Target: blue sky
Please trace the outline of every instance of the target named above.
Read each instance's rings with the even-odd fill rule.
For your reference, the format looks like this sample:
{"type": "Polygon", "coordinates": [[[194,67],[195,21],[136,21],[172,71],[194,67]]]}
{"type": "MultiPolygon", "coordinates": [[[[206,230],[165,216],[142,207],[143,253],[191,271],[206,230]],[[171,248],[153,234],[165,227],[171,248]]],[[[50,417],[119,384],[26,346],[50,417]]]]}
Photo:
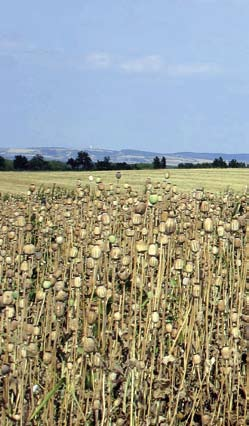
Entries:
{"type": "Polygon", "coordinates": [[[0,3],[0,111],[1,147],[62,146],[79,149],[91,147],[119,149],[130,148],[163,152],[187,151],[236,153],[249,151],[249,38],[248,34],[249,0],[74,0],[70,2],[66,0],[10,0],[0,3]]]}

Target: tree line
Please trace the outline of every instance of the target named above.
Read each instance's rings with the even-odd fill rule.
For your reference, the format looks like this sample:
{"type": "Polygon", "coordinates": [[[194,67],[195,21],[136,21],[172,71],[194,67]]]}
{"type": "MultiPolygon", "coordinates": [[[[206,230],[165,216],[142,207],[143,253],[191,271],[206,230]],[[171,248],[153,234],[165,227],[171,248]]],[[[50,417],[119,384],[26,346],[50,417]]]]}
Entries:
{"type": "Polygon", "coordinates": [[[54,160],[49,161],[45,160],[43,156],[38,154],[29,159],[23,155],[16,155],[13,160],[6,159],[0,155],[0,171],[8,171],[12,170],[21,171],[26,171],[30,170],[34,171],[57,170],[67,170],[66,164],[60,161],[54,160]]]}
{"type": "MultiPolygon", "coordinates": [[[[16,155],[13,160],[6,159],[0,155],[0,171],[7,171],[13,170],[20,171],[66,171],[91,171],[117,170],[162,169],[167,168],[167,162],[165,156],[160,157],[156,156],[153,158],[152,163],[143,163],[129,164],[125,162],[112,162],[109,156],[105,156],[103,160],[98,160],[94,162],[86,151],[78,151],[76,158],[70,158],[65,162],[54,160],[46,160],[42,155],[38,154],[29,159],[23,155],[16,155]]],[[[235,159],[233,159],[227,162],[221,157],[213,159],[213,162],[208,162],[193,164],[195,163],[179,163],[178,168],[190,169],[193,168],[244,168],[249,166],[244,162],[240,162],[235,159]]]]}
{"type": "Polygon", "coordinates": [[[134,164],[129,164],[125,162],[111,162],[110,157],[106,155],[103,160],[98,160],[95,162],[91,159],[90,155],[85,151],[79,151],[76,158],[68,158],[66,165],[72,170],[84,170],[88,171],[93,170],[128,170],[136,167],[134,164]]]}
{"type": "Polygon", "coordinates": [[[0,171],[8,171],[12,170],[19,171],[70,171],[70,170],[77,171],[89,171],[94,170],[98,171],[111,170],[121,170],[144,169],[152,168],[157,169],[166,168],[166,158],[162,156],[161,160],[157,155],[154,159],[152,163],[129,164],[125,162],[112,162],[109,156],[105,156],[103,160],[98,160],[94,162],[86,151],[78,151],[76,158],[70,158],[65,162],[54,160],[46,160],[42,155],[38,154],[29,159],[23,155],[16,155],[13,160],[6,159],[0,155],[0,171]]]}
{"type": "Polygon", "coordinates": [[[182,163],[178,164],[178,168],[190,169],[193,168],[244,168],[249,166],[244,162],[239,162],[235,159],[233,159],[228,162],[227,162],[220,156],[219,158],[215,158],[212,162],[208,162],[193,164],[195,163],[182,163]]]}

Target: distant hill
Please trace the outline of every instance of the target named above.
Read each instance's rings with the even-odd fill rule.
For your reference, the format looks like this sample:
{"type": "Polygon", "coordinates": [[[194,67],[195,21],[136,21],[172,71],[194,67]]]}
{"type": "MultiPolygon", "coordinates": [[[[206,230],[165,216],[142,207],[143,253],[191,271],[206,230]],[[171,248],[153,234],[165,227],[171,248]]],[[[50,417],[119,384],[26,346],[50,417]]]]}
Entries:
{"type": "Polygon", "coordinates": [[[75,149],[59,147],[32,147],[28,148],[0,148],[0,155],[6,158],[12,159],[17,155],[24,155],[29,159],[38,154],[42,155],[46,160],[57,160],[65,162],[71,157],[76,158],[78,152],[81,150],[88,152],[93,161],[103,160],[105,156],[109,156],[112,162],[141,163],[151,163],[156,155],[160,157],[165,156],[167,160],[167,165],[172,166],[176,166],[180,163],[188,163],[190,162],[196,164],[204,162],[211,162],[215,158],[221,157],[225,160],[229,162],[232,158],[249,164],[249,154],[237,153],[239,154],[211,153],[181,152],[171,153],[162,153],[139,150],[128,149],[118,150],[82,147],[81,149],[75,149]]]}
{"type": "Polygon", "coordinates": [[[197,155],[207,161],[208,160],[212,161],[216,158],[222,157],[225,161],[232,161],[230,160],[235,159],[238,161],[242,162],[249,163],[249,153],[225,154],[227,153],[205,153],[185,152],[179,152],[174,154],[174,155],[183,157],[188,158],[192,158],[197,156],[197,155]]]}

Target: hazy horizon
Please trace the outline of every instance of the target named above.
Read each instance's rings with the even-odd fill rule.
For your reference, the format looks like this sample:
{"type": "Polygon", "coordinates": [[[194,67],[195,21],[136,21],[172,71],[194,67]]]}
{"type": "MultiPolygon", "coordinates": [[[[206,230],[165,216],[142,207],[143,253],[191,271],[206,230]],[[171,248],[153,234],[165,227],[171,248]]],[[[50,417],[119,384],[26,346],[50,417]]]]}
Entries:
{"type": "Polygon", "coordinates": [[[126,147],[121,149],[97,147],[91,146],[82,146],[78,148],[71,146],[46,146],[42,146],[4,147],[0,146],[0,151],[8,150],[9,154],[12,150],[15,153],[24,153],[25,156],[25,151],[34,150],[40,150],[38,149],[44,150],[49,149],[75,151],[93,151],[97,150],[104,151],[134,151],[159,154],[166,154],[170,155],[177,154],[187,154],[204,155],[225,155],[229,156],[234,155],[234,156],[245,155],[245,156],[249,155],[249,152],[244,151],[242,152],[206,151],[163,151],[140,149],[126,147]]]}
{"type": "Polygon", "coordinates": [[[236,154],[249,152],[249,125],[247,115],[249,107],[249,48],[248,31],[249,3],[245,0],[197,0],[181,1],[157,0],[153,3],[142,0],[121,0],[117,2],[92,0],[68,2],[64,0],[44,1],[40,3],[13,0],[0,6],[0,83],[1,96],[0,117],[1,138],[0,147],[26,148],[31,147],[62,147],[79,150],[92,146],[101,149],[132,149],[163,153],[187,152],[236,154]]]}

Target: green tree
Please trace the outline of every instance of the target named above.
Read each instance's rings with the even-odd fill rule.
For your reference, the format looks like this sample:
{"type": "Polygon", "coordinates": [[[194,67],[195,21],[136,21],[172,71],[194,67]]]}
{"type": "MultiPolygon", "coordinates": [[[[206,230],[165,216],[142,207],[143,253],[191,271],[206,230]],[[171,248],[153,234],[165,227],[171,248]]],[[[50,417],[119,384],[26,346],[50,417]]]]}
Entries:
{"type": "Polygon", "coordinates": [[[2,171],[6,169],[6,163],[4,157],[0,156],[0,170],[2,170],[2,171]]]}
{"type": "Polygon", "coordinates": [[[48,162],[49,166],[49,169],[55,171],[64,171],[68,170],[67,164],[61,161],[57,160],[52,160],[48,162]]]}
{"type": "Polygon", "coordinates": [[[228,167],[233,168],[243,168],[245,167],[245,163],[243,162],[239,162],[235,159],[233,159],[229,162],[228,167]]]}
{"type": "Polygon", "coordinates": [[[77,163],[75,159],[71,157],[71,158],[68,159],[66,164],[73,170],[77,169],[77,163]]]}
{"type": "Polygon", "coordinates": [[[76,168],[78,169],[85,170],[89,170],[93,169],[93,164],[92,160],[87,152],[83,151],[79,151],[77,155],[76,162],[76,168]]]}
{"type": "Polygon", "coordinates": [[[29,166],[29,162],[26,156],[20,155],[16,155],[13,162],[13,166],[15,170],[27,170],[29,166]]]}
{"type": "Polygon", "coordinates": [[[49,164],[44,158],[42,155],[38,154],[31,158],[31,159],[29,162],[29,169],[32,170],[36,171],[41,170],[48,170],[50,169],[49,164]]]}
{"type": "Polygon", "coordinates": [[[166,159],[164,155],[161,159],[160,166],[163,170],[164,169],[166,168],[166,159]]]}
{"type": "Polygon", "coordinates": [[[227,167],[227,163],[225,162],[221,156],[219,158],[215,158],[212,164],[212,167],[217,168],[225,168],[227,167]]]}
{"type": "Polygon", "coordinates": [[[153,168],[156,169],[160,169],[161,167],[161,162],[159,157],[157,155],[155,158],[154,156],[153,163],[153,168]]]}
{"type": "Polygon", "coordinates": [[[103,160],[98,160],[96,163],[96,169],[99,170],[111,170],[113,168],[113,164],[111,163],[110,158],[109,156],[105,156],[103,160]]]}

